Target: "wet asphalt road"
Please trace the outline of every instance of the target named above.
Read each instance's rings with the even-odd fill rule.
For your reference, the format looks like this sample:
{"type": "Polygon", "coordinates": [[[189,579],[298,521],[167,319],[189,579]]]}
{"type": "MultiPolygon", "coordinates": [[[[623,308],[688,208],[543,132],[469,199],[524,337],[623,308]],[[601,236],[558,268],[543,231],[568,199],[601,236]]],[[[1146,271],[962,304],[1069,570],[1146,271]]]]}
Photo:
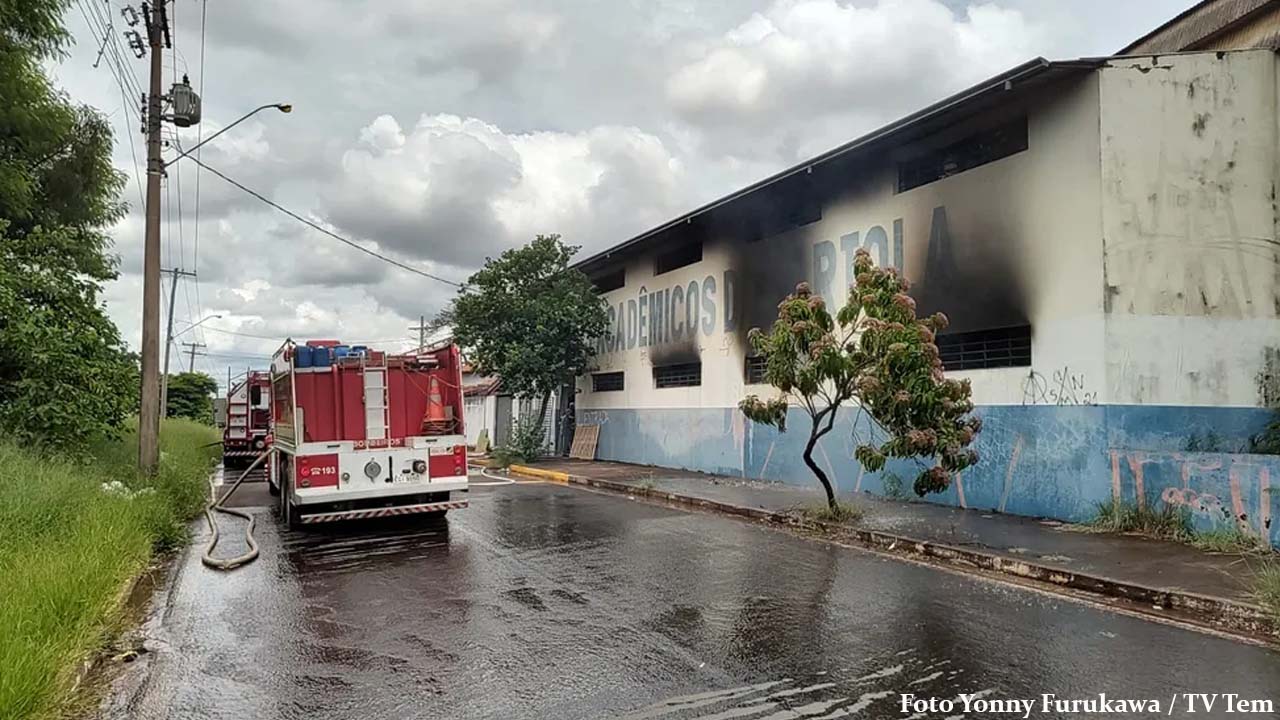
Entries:
{"type": "Polygon", "coordinates": [[[228,575],[206,570],[198,560],[205,536],[184,556],[145,627],[151,651],[120,677],[103,713],[110,718],[687,718],[767,720],[852,717],[901,718],[899,693],[941,698],[980,692],[988,699],[1036,697],[1045,692],[1068,698],[1151,698],[1165,706],[1174,692],[1239,693],[1245,698],[1280,700],[1280,653],[1103,611],[1039,594],[803,539],[740,521],[659,507],[555,485],[525,484],[473,489],[471,507],[437,522],[384,523],[286,534],[266,508],[258,516],[262,560],[228,575]]]}

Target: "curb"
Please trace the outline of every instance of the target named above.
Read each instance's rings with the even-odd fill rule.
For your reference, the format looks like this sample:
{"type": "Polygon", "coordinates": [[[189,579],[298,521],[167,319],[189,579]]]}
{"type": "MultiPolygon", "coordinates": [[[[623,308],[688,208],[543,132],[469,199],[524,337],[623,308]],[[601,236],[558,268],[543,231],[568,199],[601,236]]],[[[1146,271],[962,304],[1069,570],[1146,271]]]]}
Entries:
{"type": "Polygon", "coordinates": [[[572,476],[568,473],[537,468],[521,465],[511,465],[507,468],[510,473],[524,476],[530,478],[568,484],[575,478],[582,480],[587,479],[576,476],[572,476]]]}
{"type": "Polygon", "coordinates": [[[1140,612],[1155,617],[1169,617],[1166,610],[1184,614],[1195,622],[1223,631],[1276,641],[1276,629],[1266,609],[1253,604],[1173,589],[1151,587],[1097,575],[1086,574],[1000,555],[878,531],[817,521],[806,521],[791,514],[669,492],[626,483],[512,464],[509,469],[513,474],[584,486],[615,493],[645,497],[768,523],[831,533],[878,551],[923,558],[963,569],[976,569],[1032,581],[1044,586],[1072,589],[1133,603],[1140,612]]]}

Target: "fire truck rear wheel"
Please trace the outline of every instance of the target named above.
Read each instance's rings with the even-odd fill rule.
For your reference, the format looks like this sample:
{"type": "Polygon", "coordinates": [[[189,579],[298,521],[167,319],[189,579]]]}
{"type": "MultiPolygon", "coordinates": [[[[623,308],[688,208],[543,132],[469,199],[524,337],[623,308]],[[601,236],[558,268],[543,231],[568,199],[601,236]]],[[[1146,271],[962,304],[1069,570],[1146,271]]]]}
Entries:
{"type": "Polygon", "coordinates": [[[279,494],[280,499],[279,512],[282,520],[286,528],[291,530],[297,528],[300,524],[299,511],[291,501],[292,492],[286,483],[279,494]]]}

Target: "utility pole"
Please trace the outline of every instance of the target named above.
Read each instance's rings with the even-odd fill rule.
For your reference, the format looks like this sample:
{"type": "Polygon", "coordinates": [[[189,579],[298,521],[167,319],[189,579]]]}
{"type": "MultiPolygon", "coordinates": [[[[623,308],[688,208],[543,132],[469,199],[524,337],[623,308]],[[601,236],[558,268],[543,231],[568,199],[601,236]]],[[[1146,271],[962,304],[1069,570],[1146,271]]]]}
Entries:
{"type": "Polygon", "coordinates": [[[176,85],[170,95],[163,94],[163,73],[162,48],[172,47],[166,7],[171,0],[155,0],[141,3],[150,56],[150,73],[143,131],[146,135],[147,171],[143,281],[143,304],[141,358],[141,384],[138,433],[139,437],[138,466],[143,473],[152,474],[157,467],[159,455],[159,435],[162,395],[159,373],[159,320],[161,275],[160,258],[160,184],[166,165],[162,156],[161,124],[166,118],[182,128],[198,123],[200,119],[200,100],[187,83],[176,85]],[[166,101],[174,107],[173,113],[167,118],[163,115],[166,101]]]}
{"type": "Polygon", "coordinates": [[[142,5],[150,51],[150,79],[146,107],[145,130],[147,138],[147,179],[145,223],[142,342],[141,347],[141,385],[139,417],[139,469],[149,474],[154,472],[158,463],[160,416],[160,386],[158,373],[159,296],[160,284],[160,184],[164,169],[161,149],[162,77],[163,68],[161,46],[164,33],[161,26],[165,24],[165,0],[159,0],[154,12],[145,1],[142,5]]]}
{"type": "MultiPolygon", "coordinates": [[[[190,348],[190,359],[189,372],[194,372],[194,362],[198,349],[202,349],[208,347],[204,343],[188,342],[186,343],[182,343],[183,346],[190,348]]],[[[204,355],[206,354],[200,351],[199,355],[204,355]]]]}
{"type": "Polygon", "coordinates": [[[418,352],[422,353],[425,347],[425,333],[428,328],[425,322],[425,314],[420,317],[420,322],[418,326],[411,326],[409,330],[417,330],[419,334],[419,341],[418,352]]]}
{"type": "Polygon", "coordinates": [[[173,333],[174,307],[176,295],[176,286],[180,277],[185,276],[195,278],[196,273],[178,269],[162,269],[160,273],[170,273],[172,278],[167,315],[167,325],[161,384],[160,418],[167,417],[167,392],[169,377],[169,370],[173,333]]]}

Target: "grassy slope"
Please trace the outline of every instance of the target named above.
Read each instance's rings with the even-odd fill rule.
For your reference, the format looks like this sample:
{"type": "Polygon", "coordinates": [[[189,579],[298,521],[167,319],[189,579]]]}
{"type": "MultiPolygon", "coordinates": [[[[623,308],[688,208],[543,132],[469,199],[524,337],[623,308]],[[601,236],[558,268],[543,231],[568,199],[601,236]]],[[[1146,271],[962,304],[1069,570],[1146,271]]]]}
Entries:
{"type": "Polygon", "coordinates": [[[181,420],[168,420],[163,429],[161,470],[155,478],[144,481],[134,471],[136,440],[133,434],[93,446],[91,459],[76,461],[30,452],[0,440],[0,629],[0,719],[37,717],[53,715],[66,694],[77,660],[101,645],[111,628],[124,584],[143,568],[155,550],[180,544],[185,537],[185,522],[201,509],[207,495],[206,476],[219,448],[199,446],[218,440],[216,429],[181,420]],[[125,487],[105,492],[102,484],[117,481],[125,487]]]}

